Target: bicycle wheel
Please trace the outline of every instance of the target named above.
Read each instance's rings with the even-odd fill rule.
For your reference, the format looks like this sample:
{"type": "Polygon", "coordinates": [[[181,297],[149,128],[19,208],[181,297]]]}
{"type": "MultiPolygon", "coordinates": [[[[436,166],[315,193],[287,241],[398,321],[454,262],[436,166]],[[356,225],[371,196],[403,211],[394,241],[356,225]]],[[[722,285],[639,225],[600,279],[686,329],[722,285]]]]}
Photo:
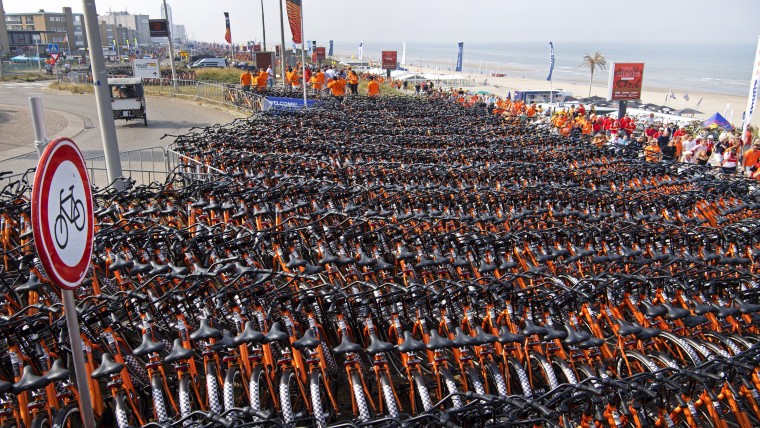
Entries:
{"type": "Polygon", "coordinates": [[[126,398],[123,392],[121,392],[114,397],[114,411],[118,428],[136,427],[141,425],[139,421],[132,411],[132,410],[126,403],[126,398]]]}
{"type": "Polygon", "coordinates": [[[224,381],[223,392],[224,409],[228,411],[234,407],[241,408],[248,405],[247,392],[244,384],[246,384],[241,371],[238,367],[234,367],[226,372],[224,381]]]}
{"type": "MultiPolygon", "coordinates": [[[[502,374],[496,363],[492,361],[486,361],[486,372],[488,376],[487,380],[491,386],[495,386],[497,392],[499,396],[506,397],[508,394],[506,383],[502,374]]],[[[489,390],[493,395],[493,390],[489,386],[489,390]]]]}
{"type": "Polygon", "coordinates": [[[532,387],[532,391],[538,394],[543,394],[557,387],[558,385],[555,372],[553,370],[548,360],[542,354],[530,353],[530,368],[532,387]]]}
{"type": "Polygon", "coordinates": [[[195,410],[199,410],[202,408],[190,383],[191,381],[190,376],[185,375],[180,379],[178,391],[180,412],[183,418],[195,410]]]}
{"type": "MultiPolygon", "coordinates": [[[[440,372],[440,377],[445,385],[444,389],[440,384],[439,387],[442,396],[438,397],[440,401],[449,394],[455,394],[459,393],[457,385],[455,379],[447,368],[442,368],[438,371],[440,372]]],[[[462,401],[461,396],[457,395],[453,395],[451,398],[452,403],[455,409],[461,408],[463,404],[462,401]]]]}
{"type": "Polygon", "coordinates": [[[314,419],[318,428],[323,428],[327,426],[327,415],[324,410],[328,408],[329,404],[325,395],[324,386],[321,377],[321,373],[317,371],[310,373],[309,380],[310,392],[312,404],[312,411],[314,419]]]}
{"type": "Polygon", "coordinates": [[[352,391],[357,405],[358,413],[358,419],[363,422],[368,422],[371,418],[370,414],[370,410],[368,406],[366,398],[364,394],[363,385],[360,378],[359,374],[355,371],[351,372],[351,377],[352,391]]]}
{"type": "Polygon", "coordinates": [[[53,426],[60,428],[80,428],[84,426],[82,420],[79,408],[77,404],[71,404],[59,410],[56,414],[53,421],[53,426]]]}
{"type": "Polygon", "coordinates": [[[205,376],[206,380],[206,386],[207,400],[209,411],[216,414],[220,414],[222,409],[219,399],[219,391],[215,365],[212,361],[206,364],[206,372],[205,376]]]}
{"type": "Polygon", "coordinates": [[[507,385],[509,395],[520,395],[529,398],[533,395],[528,375],[523,365],[514,357],[507,357],[507,365],[505,370],[506,378],[505,378],[507,385]]]}
{"type": "Polygon", "coordinates": [[[51,426],[50,421],[47,415],[48,414],[40,414],[33,419],[30,425],[31,428],[50,428],[51,426]]]}
{"type": "Polygon", "coordinates": [[[159,422],[163,422],[169,419],[165,398],[163,392],[163,385],[159,376],[155,374],[151,379],[151,393],[154,409],[154,415],[159,422]]]}
{"type": "Polygon", "coordinates": [[[273,396],[266,378],[266,375],[261,367],[256,367],[252,372],[249,384],[249,389],[250,405],[253,410],[262,411],[274,410],[275,405],[274,404],[273,396]]]}
{"type": "Polygon", "coordinates": [[[399,411],[396,400],[393,388],[390,380],[388,377],[387,373],[381,372],[380,375],[380,385],[382,393],[387,410],[386,412],[390,417],[395,418],[399,416],[399,411]]]}
{"type": "Polygon", "coordinates": [[[483,381],[480,376],[480,375],[475,369],[471,367],[467,367],[465,370],[465,374],[470,386],[472,390],[479,394],[486,394],[484,386],[483,381]]]}
{"type": "MultiPolygon", "coordinates": [[[[415,408],[419,408],[418,405],[421,404],[424,411],[429,411],[433,404],[431,399],[429,393],[427,386],[421,373],[414,371],[412,375],[414,386],[417,392],[415,395],[419,403],[416,403],[415,408]]],[[[418,409],[417,413],[421,413],[418,409]]]]}
{"type": "Polygon", "coordinates": [[[282,418],[285,424],[291,424],[297,419],[304,418],[308,413],[305,399],[298,384],[298,382],[292,370],[287,370],[281,374],[279,386],[279,395],[282,418]]]}

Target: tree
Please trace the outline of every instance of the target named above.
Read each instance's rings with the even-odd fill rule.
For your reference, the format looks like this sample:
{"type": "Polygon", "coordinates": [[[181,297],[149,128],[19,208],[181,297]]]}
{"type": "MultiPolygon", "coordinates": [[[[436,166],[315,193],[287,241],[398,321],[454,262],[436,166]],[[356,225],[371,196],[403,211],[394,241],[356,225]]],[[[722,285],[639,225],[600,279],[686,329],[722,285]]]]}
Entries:
{"type": "Polygon", "coordinates": [[[606,59],[601,53],[597,51],[594,55],[586,54],[583,59],[583,62],[578,66],[581,68],[588,68],[590,72],[589,97],[591,96],[591,90],[593,79],[594,73],[597,68],[604,70],[607,64],[606,59]]]}

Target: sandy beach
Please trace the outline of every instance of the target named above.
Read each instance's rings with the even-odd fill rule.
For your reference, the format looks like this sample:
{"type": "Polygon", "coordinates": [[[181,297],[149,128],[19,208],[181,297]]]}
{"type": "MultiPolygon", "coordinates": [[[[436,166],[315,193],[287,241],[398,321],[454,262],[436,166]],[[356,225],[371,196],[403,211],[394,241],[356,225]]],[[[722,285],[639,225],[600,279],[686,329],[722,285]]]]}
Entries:
{"type": "MultiPolygon", "coordinates": [[[[678,110],[684,108],[695,108],[700,99],[703,99],[698,110],[704,113],[695,115],[693,119],[705,119],[717,112],[723,115],[727,105],[729,105],[726,117],[737,127],[741,126],[742,114],[746,107],[747,97],[704,92],[689,92],[689,102],[683,99],[683,93],[676,93],[677,99],[667,98],[667,106],[678,110]]],[[[520,69],[501,69],[507,77],[495,77],[484,74],[464,74],[464,79],[471,79],[481,83],[487,79],[487,85],[481,85],[468,86],[464,88],[473,91],[488,91],[503,97],[517,90],[550,90],[550,82],[543,80],[529,79],[520,77],[520,69]]],[[[642,95],[642,102],[663,105],[669,93],[669,89],[657,87],[655,81],[648,85],[645,80],[642,95]]],[[[553,89],[563,89],[571,92],[573,96],[580,98],[588,96],[589,86],[587,81],[565,81],[553,80],[553,89]]],[[[607,90],[608,70],[603,70],[595,73],[591,92],[592,96],[607,97],[607,90]]],[[[411,65],[407,68],[411,71],[422,73],[436,73],[435,69],[411,65]]],[[[760,115],[756,114],[750,123],[760,127],[760,115]]]]}

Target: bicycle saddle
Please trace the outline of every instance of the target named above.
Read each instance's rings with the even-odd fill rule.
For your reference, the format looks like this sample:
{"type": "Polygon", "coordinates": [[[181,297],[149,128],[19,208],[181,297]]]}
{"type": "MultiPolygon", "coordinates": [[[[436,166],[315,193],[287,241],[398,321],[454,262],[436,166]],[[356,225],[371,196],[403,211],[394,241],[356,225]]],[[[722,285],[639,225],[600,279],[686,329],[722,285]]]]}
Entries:
{"type": "Polygon", "coordinates": [[[455,335],[452,341],[456,347],[463,347],[467,346],[480,345],[477,339],[471,336],[464,333],[461,327],[455,327],[455,335]]]}
{"type": "Polygon", "coordinates": [[[630,324],[625,321],[621,319],[617,319],[615,320],[619,327],[618,334],[622,336],[631,335],[636,335],[641,331],[643,327],[636,325],[630,324]]]}
{"type": "Polygon", "coordinates": [[[59,358],[54,361],[52,366],[50,370],[42,377],[46,378],[50,382],[55,382],[64,380],[70,378],[72,373],[64,365],[63,360],[59,358]]]}
{"type": "Polygon", "coordinates": [[[747,314],[751,313],[760,312],[760,305],[748,303],[742,300],[735,296],[733,299],[738,306],[739,311],[743,314],[747,314]]]}
{"type": "Polygon", "coordinates": [[[469,261],[468,261],[458,254],[457,256],[453,262],[451,262],[452,266],[459,268],[468,266],[469,265],[469,261]]]}
{"type": "Polygon", "coordinates": [[[182,360],[187,360],[194,357],[195,353],[193,350],[183,347],[181,339],[176,339],[173,341],[172,350],[167,355],[164,359],[165,362],[172,364],[182,360]]]}
{"type": "Polygon", "coordinates": [[[566,345],[574,346],[582,342],[585,342],[591,339],[591,335],[586,332],[579,332],[572,327],[569,323],[565,323],[563,327],[566,333],[566,337],[561,340],[566,345]]]}
{"type": "Polygon", "coordinates": [[[121,372],[124,368],[124,364],[118,363],[113,361],[112,356],[108,353],[103,353],[100,366],[91,373],[91,377],[97,380],[112,376],[121,372]]]}
{"type": "Polygon", "coordinates": [[[353,342],[349,339],[347,334],[344,334],[342,338],[341,342],[337,347],[333,348],[333,352],[344,355],[350,353],[358,353],[362,351],[362,347],[359,345],[353,342]]]}
{"type": "Polygon", "coordinates": [[[51,382],[43,376],[38,376],[33,373],[31,365],[28,365],[23,368],[22,376],[17,383],[12,384],[12,392],[15,394],[19,394],[26,391],[39,389],[44,387],[51,382]]]}
{"type": "Polygon", "coordinates": [[[484,345],[488,343],[495,343],[498,339],[496,336],[485,332],[479,325],[475,327],[476,334],[474,338],[478,343],[478,345],[484,345]]]}
{"type": "Polygon", "coordinates": [[[266,339],[270,342],[280,342],[287,343],[289,340],[289,335],[281,329],[281,324],[278,322],[274,322],[271,326],[269,331],[265,335],[266,339]]]}
{"type": "Polygon", "coordinates": [[[544,327],[535,325],[531,320],[525,319],[525,326],[522,330],[523,335],[527,336],[536,335],[540,335],[542,336],[548,333],[548,330],[544,327]]]}
{"type": "Polygon", "coordinates": [[[416,258],[416,254],[408,251],[404,246],[401,246],[398,251],[398,254],[395,255],[396,260],[408,260],[416,258]]]}
{"type": "Polygon", "coordinates": [[[720,306],[716,306],[717,310],[716,315],[716,317],[723,319],[723,318],[727,318],[729,316],[735,316],[739,314],[740,312],[739,308],[720,306]]]}
{"type": "Polygon", "coordinates": [[[170,262],[165,266],[168,266],[170,270],[170,275],[174,277],[181,277],[179,278],[186,276],[190,271],[188,270],[190,269],[185,266],[176,266],[170,262]]]}
{"type": "Polygon", "coordinates": [[[244,329],[239,335],[235,337],[235,341],[240,344],[247,343],[251,343],[255,344],[260,343],[267,343],[266,336],[262,333],[256,330],[253,326],[252,321],[247,321],[244,325],[244,329]]]}
{"type": "Polygon", "coordinates": [[[547,341],[551,340],[560,339],[565,339],[568,335],[568,333],[562,330],[558,330],[553,328],[550,326],[546,326],[547,333],[543,336],[543,340],[547,341]]]}
{"type": "Polygon", "coordinates": [[[668,311],[667,308],[660,306],[656,306],[645,300],[642,300],[639,304],[645,308],[645,315],[649,318],[654,318],[666,315],[668,311]]]}
{"type": "Polygon", "coordinates": [[[524,342],[525,338],[524,334],[515,334],[510,332],[507,326],[502,326],[500,330],[500,334],[497,341],[503,345],[509,343],[520,343],[524,342]]]}
{"type": "Polygon", "coordinates": [[[107,267],[112,271],[121,269],[126,268],[131,268],[134,266],[134,262],[131,260],[127,260],[117,253],[113,253],[113,257],[114,261],[107,267]]]}
{"type": "Polygon", "coordinates": [[[502,261],[498,268],[501,271],[503,271],[511,269],[518,267],[518,263],[513,261],[509,261],[503,258],[502,257],[502,261]]]}
{"type": "Polygon", "coordinates": [[[701,324],[708,322],[707,316],[701,315],[688,315],[682,319],[682,321],[686,327],[691,328],[697,327],[701,324]]]}
{"type": "Polygon", "coordinates": [[[324,271],[324,267],[314,265],[307,263],[304,267],[302,274],[307,275],[311,275],[320,273],[324,271]]]}
{"type": "Polygon", "coordinates": [[[377,260],[369,257],[362,251],[361,253],[360,251],[360,257],[356,264],[361,267],[371,267],[376,265],[377,264],[377,260]]]}
{"type": "Polygon", "coordinates": [[[130,275],[144,274],[152,270],[152,266],[149,264],[144,264],[134,261],[133,262],[133,267],[129,270],[130,275]]]}
{"type": "Polygon", "coordinates": [[[399,345],[397,345],[397,349],[401,352],[405,353],[412,352],[416,352],[423,351],[427,349],[424,343],[418,340],[414,339],[409,331],[404,331],[404,341],[399,345]]]}
{"type": "Polygon", "coordinates": [[[674,306],[667,302],[662,305],[666,308],[667,312],[666,317],[671,320],[675,320],[682,319],[692,314],[689,310],[682,308],[678,308],[674,306]]]}
{"type": "Polygon", "coordinates": [[[34,273],[30,273],[29,278],[25,283],[15,288],[14,291],[22,293],[25,292],[38,290],[42,284],[34,273]]]}
{"type": "Polygon", "coordinates": [[[337,256],[333,254],[332,253],[329,249],[325,249],[323,256],[318,262],[319,265],[332,264],[338,264],[340,261],[340,257],[337,256]]]}
{"type": "Polygon", "coordinates": [[[378,257],[374,260],[376,260],[376,265],[374,269],[373,269],[375,272],[383,270],[389,271],[393,271],[395,268],[394,264],[388,263],[383,259],[384,258],[378,257]]]}
{"type": "Polygon", "coordinates": [[[494,265],[484,262],[479,266],[478,271],[479,273],[486,274],[493,272],[497,269],[494,265]]]}
{"type": "Polygon", "coordinates": [[[133,354],[140,357],[143,357],[153,353],[157,353],[162,351],[165,347],[165,344],[162,342],[157,342],[151,339],[151,333],[147,332],[142,335],[142,340],[141,344],[137,347],[133,349],[133,354]]]}
{"type": "Polygon", "coordinates": [[[222,337],[222,333],[218,330],[210,326],[209,320],[204,318],[200,320],[200,325],[198,329],[190,334],[190,339],[194,341],[205,340],[212,339],[210,338],[218,339],[222,337]]]}
{"type": "Polygon", "coordinates": [[[645,341],[652,339],[660,334],[661,330],[656,328],[648,328],[642,327],[640,331],[636,333],[634,333],[636,337],[640,340],[645,341]]]}
{"type": "Polygon", "coordinates": [[[222,334],[222,338],[213,344],[212,348],[213,350],[231,349],[235,348],[240,344],[237,343],[229,330],[224,330],[222,334]]]}
{"type": "Polygon", "coordinates": [[[170,266],[166,265],[162,265],[155,262],[155,261],[151,260],[150,263],[151,269],[149,273],[149,275],[154,276],[156,275],[167,274],[171,272],[171,270],[170,266]]]}
{"type": "Polygon", "coordinates": [[[449,349],[454,347],[454,343],[450,340],[439,335],[438,331],[433,328],[430,332],[430,338],[426,346],[429,350],[449,349]]]}
{"type": "Polygon", "coordinates": [[[714,305],[710,304],[703,304],[697,301],[694,301],[694,312],[698,315],[703,315],[707,313],[714,313],[718,312],[719,309],[714,305]]]}
{"type": "Polygon", "coordinates": [[[292,253],[291,252],[289,261],[287,262],[285,266],[289,269],[295,269],[295,268],[304,266],[308,263],[307,262],[299,257],[294,253],[292,253]]]}
{"type": "Polygon", "coordinates": [[[436,265],[436,262],[423,256],[420,256],[420,261],[416,264],[413,266],[418,269],[422,269],[434,266],[436,265]]]}
{"type": "Polygon", "coordinates": [[[194,208],[202,208],[209,204],[208,203],[202,196],[199,200],[191,204],[191,207],[194,208]]]}
{"type": "Polygon", "coordinates": [[[379,339],[375,333],[370,333],[370,345],[365,349],[370,354],[386,353],[394,349],[394,345],[388,342],[383,341],[379,339]]]}
{"type": "Polygon", "coordinates": [[[594,337],[592,337],[587,340],[580,343],[577,346],[582,349],[587,350],[592,348],[596,348],[601,346],[605,343],[603,339],[598,338],[594,337]]]}
{"type": "Polygon", "coordinates": [[[321,341],[317,339],[314,333],[312,328],[308,328],[304,334],[300,339],[296,340],[292,343],[292,348],[300,350],[307,348],[316,349],[320,345],[321,341]]]}

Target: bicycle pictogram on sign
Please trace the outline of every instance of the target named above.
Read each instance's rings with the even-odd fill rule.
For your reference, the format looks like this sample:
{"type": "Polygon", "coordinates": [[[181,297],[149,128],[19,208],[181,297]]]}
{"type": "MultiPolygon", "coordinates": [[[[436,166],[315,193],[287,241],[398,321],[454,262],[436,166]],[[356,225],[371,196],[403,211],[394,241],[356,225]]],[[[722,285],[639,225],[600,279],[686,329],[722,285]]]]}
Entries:
{"type": "Polygon", "coordinates": [[[85,209],[83,201],[74,197],[74,184],[69,187],[68,195],[64,196],[64,190],[60,189],[59,215],[56,218],[54,232],[56,243],[59,248],[63,249],[67,248],[69,236],[69,225],[74,225],[77,231],[83,231],[85,224],[85,216],[84,218],[85,209]]]}

